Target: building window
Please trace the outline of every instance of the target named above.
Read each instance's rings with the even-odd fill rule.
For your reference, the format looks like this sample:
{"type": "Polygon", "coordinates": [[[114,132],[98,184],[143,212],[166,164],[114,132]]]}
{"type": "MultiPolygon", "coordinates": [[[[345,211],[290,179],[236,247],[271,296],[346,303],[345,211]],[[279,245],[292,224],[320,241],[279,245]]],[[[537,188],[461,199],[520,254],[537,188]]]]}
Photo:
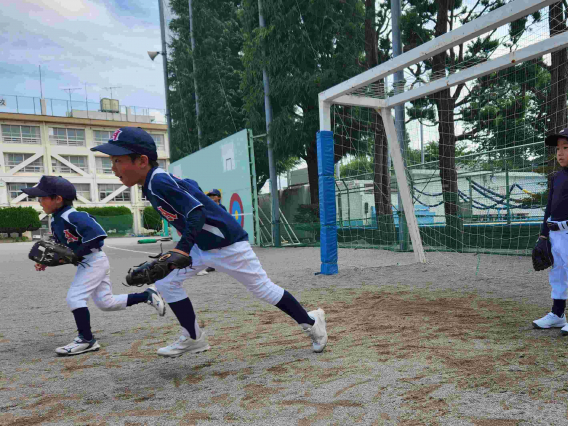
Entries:
{"type": "Polygon", "coordinates": [[[143,192],[142,187],[139,186],[139,199],[142,201],[148,201],[143,192]]]}
{"type": "Polygon", "coordinates": [[[50,128],[49,131],[50,135],[49,138],[52,144],[55,145],[80,146],[85,146],[85,129],[55,128],[50,128]]]}
{"type": "Polygon", "coordinates": [[[164,135],[162,134],[150,134],[154,140],[157,148],[159,150],[164,150],[165,148],[164,135]]]}
{"type": "MultiPolygon", "coordinates": [[[[62,155],[61,157],[69,162],[75,166],[86,172],[88,172],[87,160],[87,156],[66,156],[62,155]]],[[[52,158],[52,165],[53,173],[73,173],[77,174],[77,172],[70,167],[54,158],[52,158]]]]}
{"type": "Polygon", "coordinates": [[[94,144],[95,146],[100,145],[106,143],[111,139],[112,135],[115,132],[111,131],[100,131],[96,130],[95,132],[94,130],[94,144]]]}
{"type": "Polygon", "coordinates": [[[90,184],[87,183],[83,184],[74,183],[75,189],[76,187],[77,196],[81,196],[86,199],[90,201],[91,201],[90,184]]]}
{"type": "Polygon", "coordinates": [[[96,166],[96,170],[97,174],[113,174],[112,169],[112,163],[109,157],[97,157],[95,158],[96,166]]]}
{"type": "MultiPolygon", "coordinates": [[[[33,156],[35,154],[15,153],[6,153],[4,158],[5,158],[6,171],[16,167],[17,166],[27,159],[33,156]]],[[[43,163],[43,159],[44,158],[40,157],[27,165],[21,169],[17,172],[43,173],[44,169],[43,163]]]]}
{"type": "Polygon", "coordinates": [[[10,200],[12,200],[16,198],[22,194],[21,189],[33,186],[35,185],[32,183],[9,183],[8,186],[8,193],[10,200]]]}
{"type": "Polygon", "coordinates": [[[160,168],[161,168],[167,171],[166,164],[166,160],[162,159],[158,159],[157,162],[160,168]]]}
{"type": "MultiPolygon", "coordinates": [[[[99,192],[99,200],[103,200],[114,192],[122,186],[121,184],[98,184],[99,192]]],[[[111,201],[131,201],[130,190],[126,189],[114,197],[111,201]]]]}
{"type": "Polygon", "coordinates": [[[38,126],[3,125],[1,126],[2,130],[2,136],[3,142],[8,143],[37,144],[41,144],[40,129],[38,126]]]}

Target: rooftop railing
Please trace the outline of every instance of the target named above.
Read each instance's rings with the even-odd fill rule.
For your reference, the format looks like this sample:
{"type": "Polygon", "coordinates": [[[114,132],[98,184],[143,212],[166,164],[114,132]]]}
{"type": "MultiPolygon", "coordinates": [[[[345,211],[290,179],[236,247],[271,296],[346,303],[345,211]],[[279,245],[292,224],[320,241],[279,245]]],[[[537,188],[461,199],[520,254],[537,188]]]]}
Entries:
{"type": "Polygon", "coordinates": [[[166,117],[164,109],[120,105],[118,112],[101,111],[100,103],[74,100],[70,101],[69,100],[45,98],[45,111],[42,115],[41,98],[15,95],[0,95],[0,112],[63,117],[70,117],[117,121],[127,121],[145,123],[166,124],[166,117]]]}

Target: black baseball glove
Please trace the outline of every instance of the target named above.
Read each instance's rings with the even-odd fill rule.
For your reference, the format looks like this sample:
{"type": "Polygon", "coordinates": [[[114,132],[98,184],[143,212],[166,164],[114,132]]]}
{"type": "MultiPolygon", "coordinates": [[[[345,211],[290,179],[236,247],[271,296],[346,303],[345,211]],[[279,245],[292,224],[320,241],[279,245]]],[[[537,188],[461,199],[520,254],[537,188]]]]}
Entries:
{"type": "Polygon", "coordinates": [[[50,240],[48,241],[40,240],[34,244],[29,253],[29,258],[39,264],[50,266],[58,266],[68,264],[72,264],[76,266],[81,263],[81,259],[68,247],[50,240]]]}
{"type": "Polygon", "coordinates": [[[133,269],[130,269],[126,277],[127,286],[135,286],[139,287],[155,283],[155,282],[164,278],[174,269],[192,268],[192,260],[191,256],[187,256],[177,252],[169,251],[169,252],[155,256],[151,256],[149,257],[157,259],[150,262],[146,262],[133,269]]]}
{"type": "Polygon", "coordinates": [[[539,271],[544,270],[552,266],[554,261],[553,256],[551,250],[551,244],[549,240],[544,238],[539,238],[532,252],[532,257],[533,267],[535,271],[539,271]]]}

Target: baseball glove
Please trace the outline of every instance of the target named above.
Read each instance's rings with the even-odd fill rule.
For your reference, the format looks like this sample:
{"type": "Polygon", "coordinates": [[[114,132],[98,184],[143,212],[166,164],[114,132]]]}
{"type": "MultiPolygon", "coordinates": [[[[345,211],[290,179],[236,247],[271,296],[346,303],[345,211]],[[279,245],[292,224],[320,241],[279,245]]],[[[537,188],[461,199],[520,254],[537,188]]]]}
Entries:
{"type": "Polygon", "coordinates": [[[48,266],[58,266],[68,264],[72,264],[76,266],[81,263],[81,259],[68,247],[50,240],[48,241],[40,240],[34,244],[29,253],[29,258],[37,263],[48,266]]]}
{"type": "Polygon", "coordinates": [[[549,239],[539,238],[532,252],[532,257],[533,267],[535,271],[539,271],[544,270],[552,266],[554,261],[553,256],[551,250],[551,244],[549,239]]]}
{"type": "Polygon", "coordinates": [[[135,286],[139,287],[152,284],[164,278],[174,269],[192,268],[192,260],[191,256],[187,256],[173,251],[168,251],[167,253],[149,257],[156,259],[150,262],[146,262],[134,268],[129,270],[126,279],[127,286],[135,286]]]}

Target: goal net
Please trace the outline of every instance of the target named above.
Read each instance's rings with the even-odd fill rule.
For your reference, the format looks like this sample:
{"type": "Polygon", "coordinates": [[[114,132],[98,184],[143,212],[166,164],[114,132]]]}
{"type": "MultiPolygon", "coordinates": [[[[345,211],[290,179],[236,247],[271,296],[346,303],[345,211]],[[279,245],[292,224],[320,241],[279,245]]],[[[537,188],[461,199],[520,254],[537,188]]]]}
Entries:
{"type": "Polygon", "coordinates": [[[550,7],[553,2],[517,0],[480,17],[320,94],[320,132],[318,136],[321,161],[325,162],[325,134],[333,134],[333,174],[323,189],[322,240],[322,273],[334,273],[334,243],[340,247],[414,251],[416,260],[446,259],[448,252],[482,254],[486,269],[493,255],[524,256],[530,254],[539,233],[547,200],[547,179],[558,169],[553,150],[544,145],[545,136],[567,127],[567,78],[566,51],[568,36],[562,3],[550,7]],[[392,74],[401,69],[405,78],[396,84],[392,74]],[[335,207],[335,220],[330,219],[335,207]]]}

